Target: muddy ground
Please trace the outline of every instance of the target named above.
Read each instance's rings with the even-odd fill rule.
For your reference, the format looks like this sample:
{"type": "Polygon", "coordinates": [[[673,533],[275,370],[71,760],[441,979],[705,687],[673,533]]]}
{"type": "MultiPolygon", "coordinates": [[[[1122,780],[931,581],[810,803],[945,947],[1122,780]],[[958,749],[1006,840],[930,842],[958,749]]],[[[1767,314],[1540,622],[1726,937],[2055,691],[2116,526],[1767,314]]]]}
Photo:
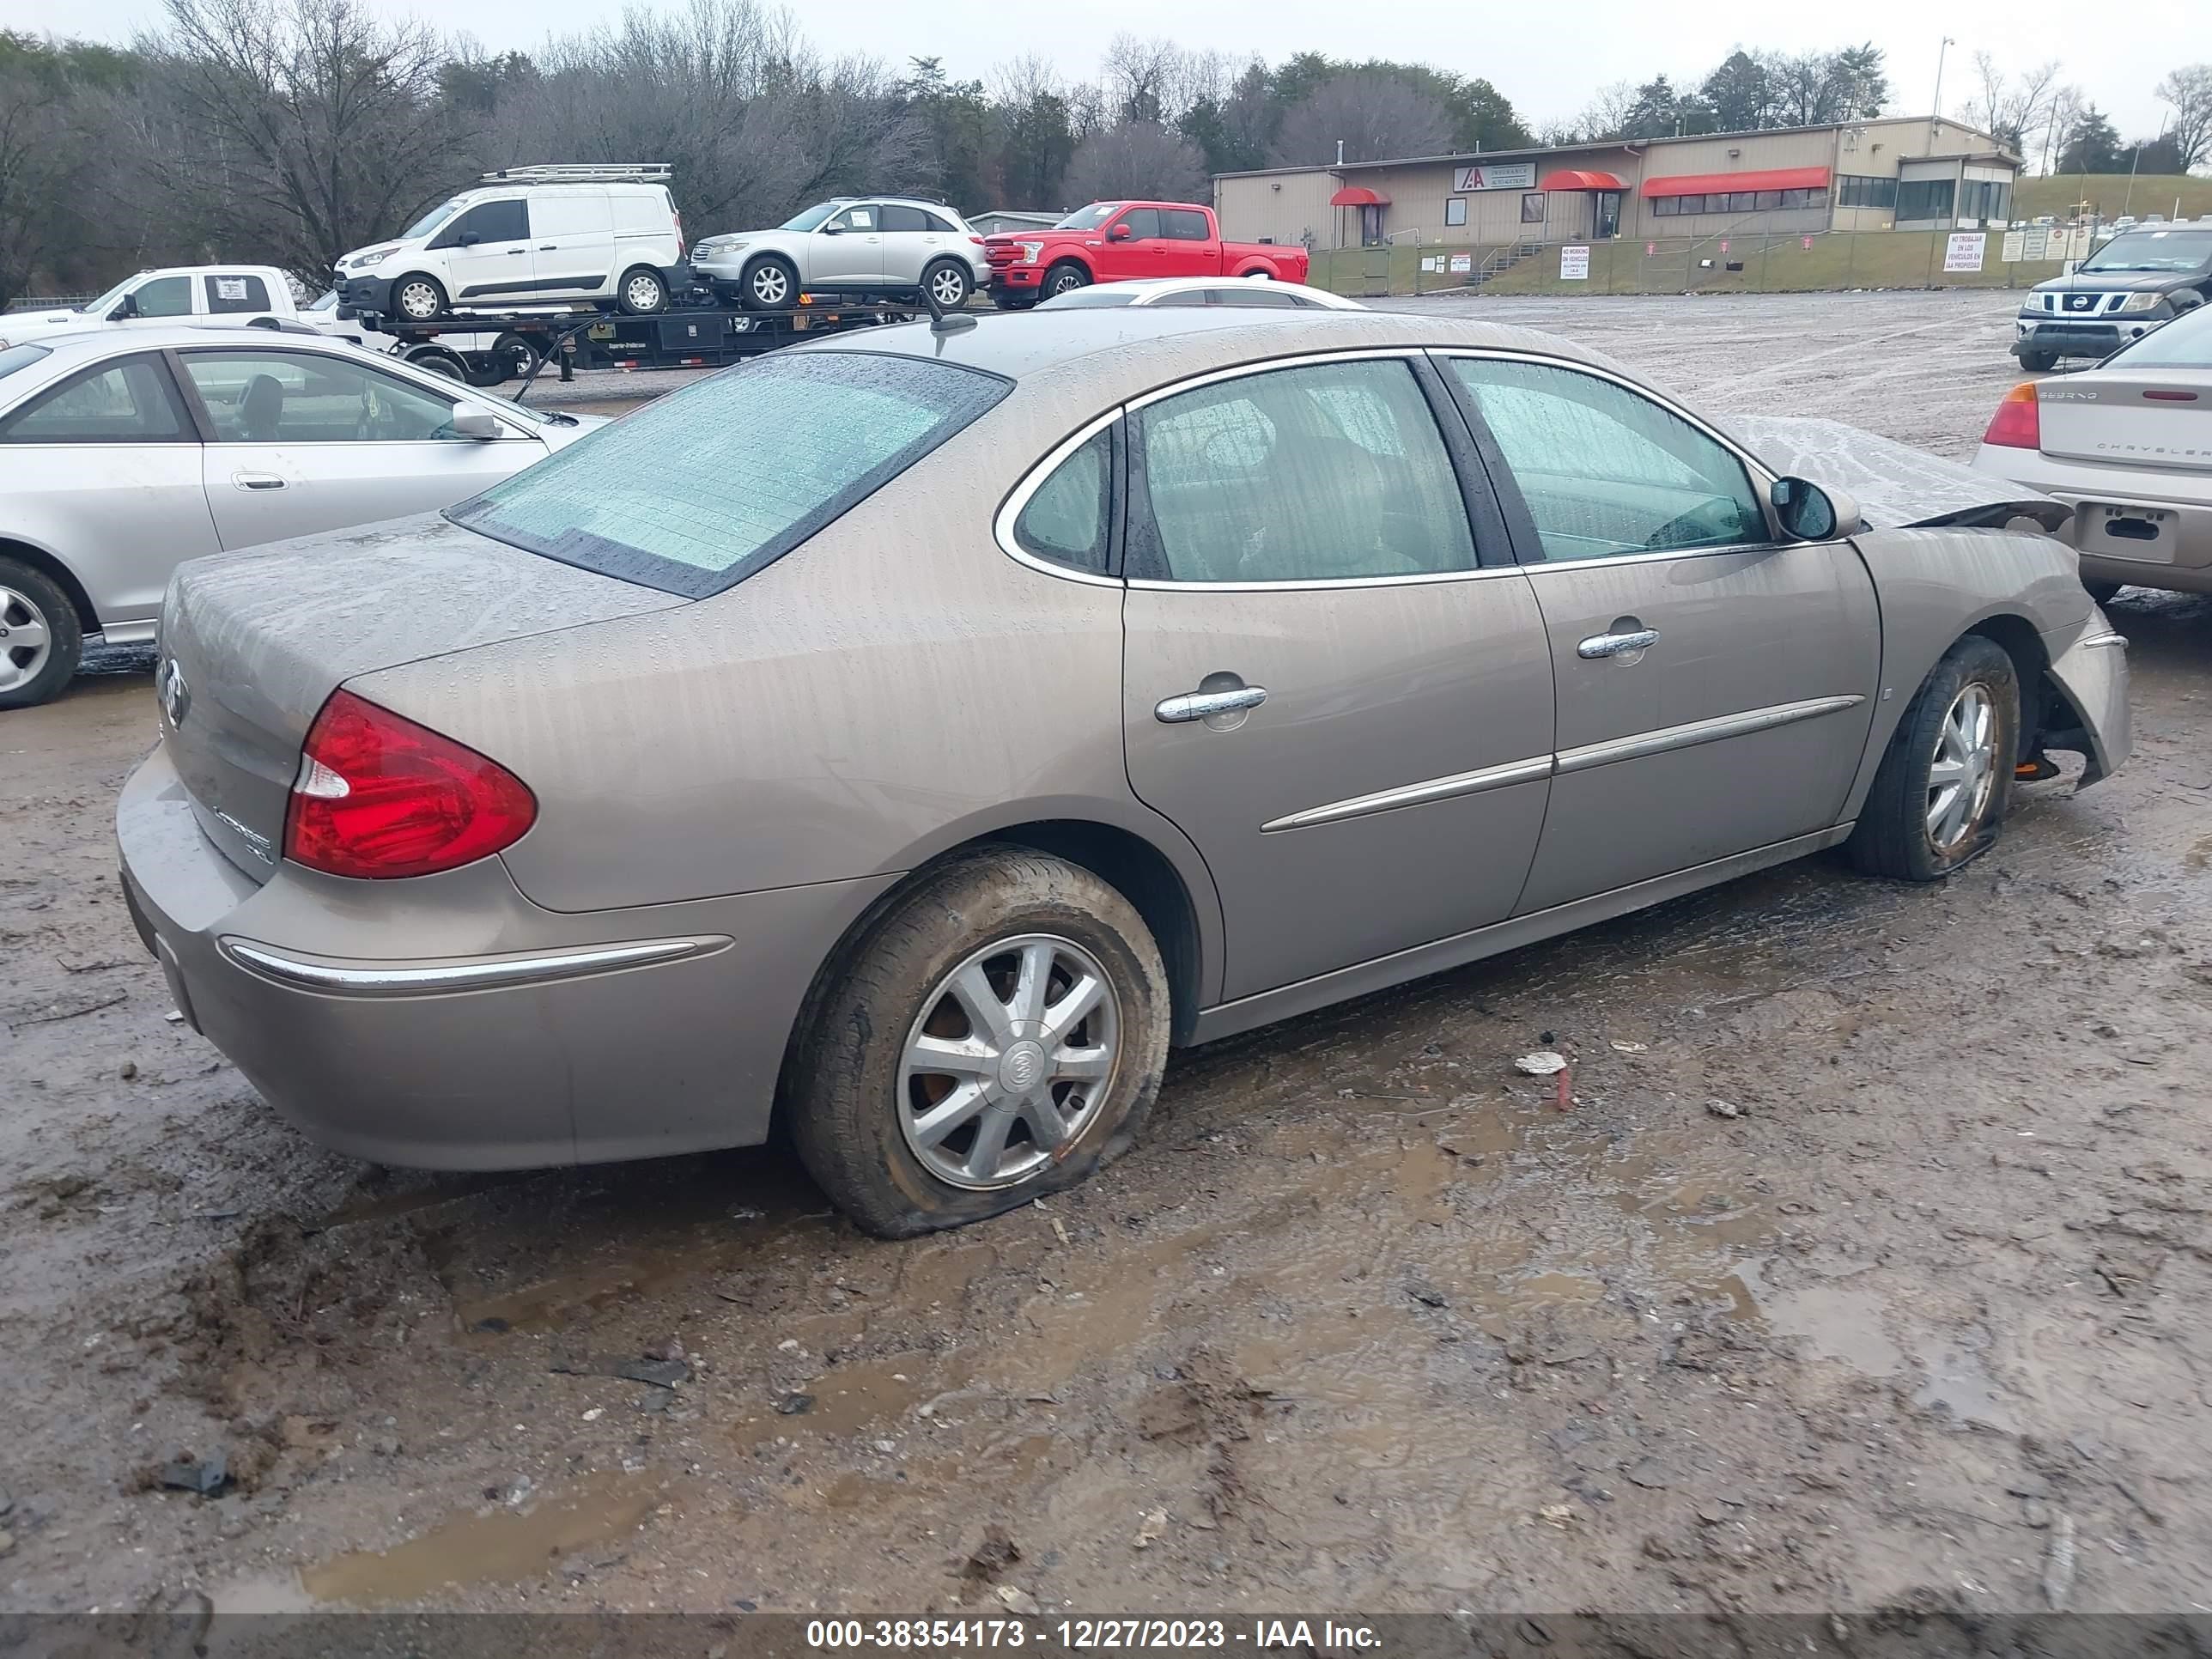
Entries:
{"type": "MultiPolygon", "coordinates": [[[[858,1237],[776,1152],[489,1179],[381,1171],[322,1152],[280,1122],[171,1007],[117,896],[109,817],[119,781],[155,734],[143,659],[113,660],[57,705],[0,721],[0,1607],[320,1605],[903,1611],[1028,1604],[1100,1610],[1964,1608],[2202,1609],[2212,1535],[2208,1102],[2212,1019],[2212,605],[2135,592],[2112,611],[2132,642],[2139,748],[2121,776],[2076,799],[2065,781],[2027,788],[1998,852],[1943,887],[1907,890],[1818,860],[1176,1060],[1146,1145],[1085,1190],[951,1237],[895,1246],[858,1237]],[[1510,1063],[1547,1039],[1575,1059],[1571,1105],[1510,1063]],[[225,1460],[212,1498],[162,1488],[163,1466],[225,1460]]],[[[1498,303],[1495,314],[1568,326],[1717,409],[1829,414],[1954,453],[1969,446],[2010,374],[2000,295],[1498,303]]]]}

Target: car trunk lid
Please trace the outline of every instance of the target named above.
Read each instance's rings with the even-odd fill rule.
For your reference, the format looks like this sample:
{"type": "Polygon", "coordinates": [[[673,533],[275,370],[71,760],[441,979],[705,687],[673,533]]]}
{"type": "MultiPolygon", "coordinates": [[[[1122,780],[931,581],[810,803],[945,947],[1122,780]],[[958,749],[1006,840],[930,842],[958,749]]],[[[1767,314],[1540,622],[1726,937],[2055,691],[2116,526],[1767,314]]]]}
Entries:
{"type": "Polygon", "coordinates": [[[2041,452],[2052,457],[2187,472],[2212,471],[2212,372],[2173,369],[2153,374],[2129,374],[2117,367],[2036,386],[2041,452]]]}
{"type": "Polygon", "coordinates": [[[331,690],[363,672],[531,635],[687,603],[682,597],[583,570],[490,539],[433,516],[353,528],[251,551],[190,562],[178,568],[163,605],[155,683],[163,744],[185,785],[203,830],[234,866],[264,881],[281,859],[285,813],[306,732],[331,690]]]}

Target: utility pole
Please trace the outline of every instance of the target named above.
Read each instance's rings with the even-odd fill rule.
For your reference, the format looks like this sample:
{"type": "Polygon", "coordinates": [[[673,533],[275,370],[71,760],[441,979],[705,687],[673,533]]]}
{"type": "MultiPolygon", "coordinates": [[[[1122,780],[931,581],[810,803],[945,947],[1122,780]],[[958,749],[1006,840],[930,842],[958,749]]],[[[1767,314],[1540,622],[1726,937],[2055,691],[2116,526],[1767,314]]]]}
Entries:
{"type": "Polygon", "coordinates": [[[1934,94],[1929,137],[1929,155],[1933,155],[1936,140],[1937,129],[1941,121],[1941,90],[1945,54],[1948,46],[1955,43],[1954,39],[1947,35],[1941,38],[1934,94]]]}

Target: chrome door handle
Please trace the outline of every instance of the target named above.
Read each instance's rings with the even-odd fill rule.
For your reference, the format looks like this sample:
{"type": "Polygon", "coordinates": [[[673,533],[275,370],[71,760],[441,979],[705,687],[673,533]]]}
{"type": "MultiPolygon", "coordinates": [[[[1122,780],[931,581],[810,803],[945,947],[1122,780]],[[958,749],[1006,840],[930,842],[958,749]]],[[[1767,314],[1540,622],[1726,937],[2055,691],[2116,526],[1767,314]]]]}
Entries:
{"type": "Polygon", "coordinates": [[[1577,651],[1581,658],[1593,659],[1609,658],[1642,650],[1656,643],[1659,635],[1656,629],[1644,629],[1630,632],[1602,634],[1589,636],[1579,642],[1577,651]]]}
{"type": "Polygon", "coordinates": [[[1246,686],[1218,691],[1187,693],[1170,697],[1156,704],[1155,717],[1163,723],[1183,723],[1200,720],[1217,715],[1254,709],[1265,702],[1268,694],[1264,687],[1246,686]]]}
{"type": "Polygon", "coordinates": [[[233,474],[234,486],[245,490],[265,490],[280,489],[286,487],[286,482],[283,477],[271,474],[251,471],[237,471],[233,474]]]}

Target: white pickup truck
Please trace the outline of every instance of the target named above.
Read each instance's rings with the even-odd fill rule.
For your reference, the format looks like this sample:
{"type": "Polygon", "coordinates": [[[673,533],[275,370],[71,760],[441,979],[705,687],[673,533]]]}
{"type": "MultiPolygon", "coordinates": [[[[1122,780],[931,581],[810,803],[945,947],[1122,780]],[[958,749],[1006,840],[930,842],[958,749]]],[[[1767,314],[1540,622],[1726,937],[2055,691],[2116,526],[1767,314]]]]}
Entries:
{"type": "Polygon", "coordinates": [[[273,323],[297,324],[480,386],[495,386],[527,368],[535,357],[531,345],[518,337],[491,332],[444,336],[435,342],[407,345],[339,315],[335,290],[304,307],[295,301],[291,281],[276,268],[245,265],[206,265],[141,270],[78,309],[0,314],[0,349],[51,333],[94,325],[127,328],[143,325],[170,325],[185,322],[209,326],[269,326],[273,323]]]}

